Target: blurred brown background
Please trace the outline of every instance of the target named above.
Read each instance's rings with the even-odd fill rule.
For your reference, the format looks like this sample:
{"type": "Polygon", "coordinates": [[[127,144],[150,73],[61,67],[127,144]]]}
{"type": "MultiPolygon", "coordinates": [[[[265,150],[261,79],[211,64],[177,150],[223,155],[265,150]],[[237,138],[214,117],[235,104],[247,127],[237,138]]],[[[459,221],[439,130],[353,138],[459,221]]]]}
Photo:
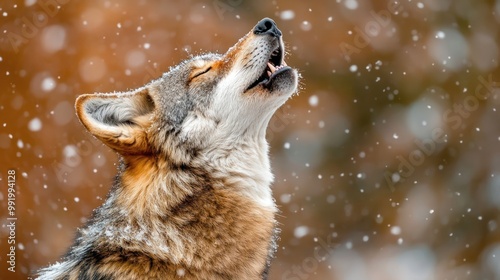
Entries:
{"type": "Polygon", "coordinates": [[[273,262],[271,279],[399,280],[404,279],[500,279],[500,153],[499,47],[500,1],[371,0],[283,1],[212,0],[204,1],[125,1],[25,0],[16,2],[2,1],[0,11],[0,180],[0,279],[26,279],[29,272],[58,260],[70,244],[77,229],[105,197],[116,171],[116,155],[86,133],[76,118],[73,107],[75,97],[82,93],[123,91],[141,86],[191,55],[206,52],[224,52],[265,16],[274,18],[283,32],[288,49],[287,63],[301,70],[301,91],[278,111],[268,131],[275,177],[274,194],[282,212],[279,218],[282,230],[277,257],[273,262]],[[16,273],[8,272],[8,172],[10,168],[16,170],[16,273]]]}

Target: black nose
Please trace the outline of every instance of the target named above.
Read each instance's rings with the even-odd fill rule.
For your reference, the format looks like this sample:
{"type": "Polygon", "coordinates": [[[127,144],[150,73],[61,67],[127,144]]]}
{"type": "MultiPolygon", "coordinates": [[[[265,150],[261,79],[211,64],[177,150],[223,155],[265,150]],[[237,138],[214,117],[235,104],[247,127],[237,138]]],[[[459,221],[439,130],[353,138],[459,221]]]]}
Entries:
{"type": "Polygon", "coordinates": [[[254,29],[254,34],[259,35],[264,34],[268,34],[273,36],[278,37],[282,35],[281,31],[277,28],[276,24],[272,19],[268,18],[265,18],[260,21],[257,24],[254,29]]]}

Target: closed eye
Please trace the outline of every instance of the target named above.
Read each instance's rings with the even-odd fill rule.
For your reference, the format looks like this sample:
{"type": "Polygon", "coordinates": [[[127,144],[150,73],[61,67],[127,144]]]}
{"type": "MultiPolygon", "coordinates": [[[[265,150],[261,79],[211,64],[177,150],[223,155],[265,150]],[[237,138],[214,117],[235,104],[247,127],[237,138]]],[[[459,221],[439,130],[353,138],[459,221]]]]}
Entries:
{"type": "Polygon", "coordinates": [[[210,67],[209,67],[202,71],[195,74],[191,79],[193,79],[202,75],[206,73],[212,69],[211,65],[210,67]]]}

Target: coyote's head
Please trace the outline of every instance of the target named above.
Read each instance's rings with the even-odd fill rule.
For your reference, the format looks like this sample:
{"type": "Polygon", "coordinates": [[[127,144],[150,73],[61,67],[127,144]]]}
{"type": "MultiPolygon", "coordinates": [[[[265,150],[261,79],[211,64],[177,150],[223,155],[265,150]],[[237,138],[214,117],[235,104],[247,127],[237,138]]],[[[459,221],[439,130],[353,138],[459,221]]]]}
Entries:
{"type": "Polygon", "coordinates": [[[165,157],[170,163],[180,166],[199,156],[224,149],[225,150],[255,143],[260,146],[265,146],[265,131],[272,114],[296,91],[298,75],[295,70],[286,65],[284,58],[285,51],[282,39],[282,34],[273,20],[267,18],[260,21],[254,28],[223,55],[209,54],[194,57],[179,64],[161,77],[138,89],[128,92],[104,94],[88,94],[80,96],[76,102],[77,114],[83,124],[92,134],[122,155],[125,159],[152,155],[165,157]]]}

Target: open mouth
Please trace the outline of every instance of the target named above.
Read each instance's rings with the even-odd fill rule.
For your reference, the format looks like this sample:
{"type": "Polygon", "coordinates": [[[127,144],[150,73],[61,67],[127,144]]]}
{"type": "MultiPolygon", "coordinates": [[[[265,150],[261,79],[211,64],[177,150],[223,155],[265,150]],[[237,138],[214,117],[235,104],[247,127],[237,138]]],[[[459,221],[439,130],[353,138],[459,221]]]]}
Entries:
{"type": "Polygon", "coordinates": [[[284,48],[281,42],[280,42],[279,46],[271,53],[268,61],[265,68],[259,78],[252,83],[247,89],[248,90],[252,89],[258,85],[262,85],[266,87],[270,84],[269,82],[273,79],[276,74],[280,72],[285,68],[288,68],[286,63],[283,58],[284,56],[284,48]]]}

